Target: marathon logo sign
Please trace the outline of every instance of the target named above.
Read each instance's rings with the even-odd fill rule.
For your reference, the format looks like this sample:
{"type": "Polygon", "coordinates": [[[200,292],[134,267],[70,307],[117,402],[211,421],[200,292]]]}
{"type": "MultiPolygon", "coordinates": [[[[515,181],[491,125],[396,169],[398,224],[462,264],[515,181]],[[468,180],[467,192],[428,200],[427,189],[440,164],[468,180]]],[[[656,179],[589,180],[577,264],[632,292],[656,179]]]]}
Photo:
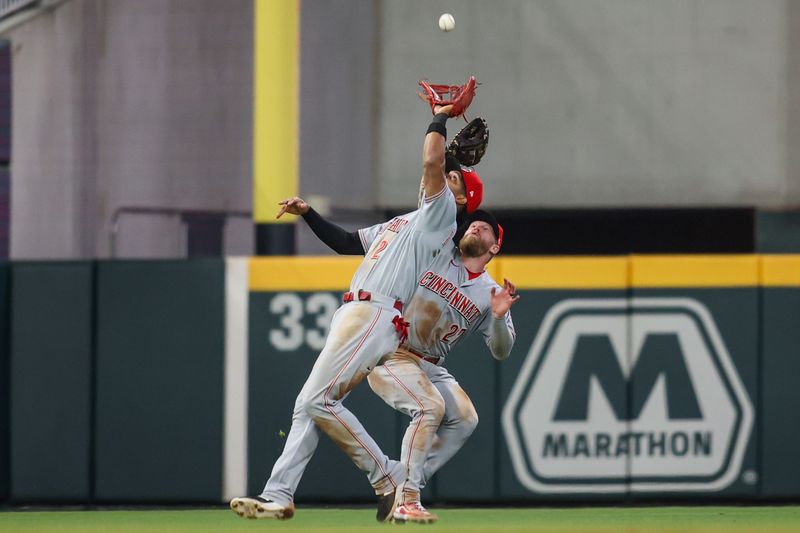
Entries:
{"type": "Polygon", "coordinates": [[[652,491],[719,491],[737,480],[753,424],[753,407],[710,313],[698,300],[680,298],[623,298],[598,300],[565,300],[552,307],[545,317],[503,409],[503,427],[517,479],[528,489],[540,493],[652,491]]]}

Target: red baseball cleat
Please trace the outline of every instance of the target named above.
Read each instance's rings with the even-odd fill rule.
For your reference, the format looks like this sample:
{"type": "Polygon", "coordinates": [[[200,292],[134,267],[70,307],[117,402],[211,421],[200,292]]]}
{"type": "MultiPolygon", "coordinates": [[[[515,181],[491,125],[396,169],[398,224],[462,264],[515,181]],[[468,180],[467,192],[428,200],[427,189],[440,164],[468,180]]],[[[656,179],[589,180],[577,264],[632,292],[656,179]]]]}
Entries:
{"type": "Polygon", "coordinates": [[[398,506],[393,513],[393,521],[400,522],[432,523],[438,521],[438,516],[428,511],[422,506],[420,502],[410,502],[398,506]]]}

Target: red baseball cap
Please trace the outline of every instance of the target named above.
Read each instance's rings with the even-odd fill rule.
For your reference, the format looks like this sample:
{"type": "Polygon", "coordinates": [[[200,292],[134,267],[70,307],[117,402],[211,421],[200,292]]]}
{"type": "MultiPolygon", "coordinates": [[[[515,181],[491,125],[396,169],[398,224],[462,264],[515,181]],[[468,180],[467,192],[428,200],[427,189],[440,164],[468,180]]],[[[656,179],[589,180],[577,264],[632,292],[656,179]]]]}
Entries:
{"type": "Polygon", "coordinates": [[[466,207],[466,212],[470,214],[477,210],[481,204],[483,197],[483,184],[479,175],[472,167],[461,166],[460,170],[465,187],[467,200],[466,207]]]}

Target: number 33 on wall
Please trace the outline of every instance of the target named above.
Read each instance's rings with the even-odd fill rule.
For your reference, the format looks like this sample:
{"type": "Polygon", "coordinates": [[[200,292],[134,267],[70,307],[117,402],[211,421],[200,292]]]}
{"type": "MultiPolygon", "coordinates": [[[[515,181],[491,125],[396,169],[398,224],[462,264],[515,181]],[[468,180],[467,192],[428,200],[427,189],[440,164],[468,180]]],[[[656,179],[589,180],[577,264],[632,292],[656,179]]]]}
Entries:
{"type": "Polygon", "coordinates": [[[270,301],[270,312],[279,318],[279,327],[269,330],[269,342],[276,349],[282,351],[291,351],[299,349],[304,343],[312,350],[319,351],[324,347],[333,315],[340,304],[339,298],[331,293],[315,293],[308,296],[304,301],[302,297],[295,293],[279,293],[270,301]],[[303,322],[306,316],[314,317],[314,327],[306,327],[303,322]]]}

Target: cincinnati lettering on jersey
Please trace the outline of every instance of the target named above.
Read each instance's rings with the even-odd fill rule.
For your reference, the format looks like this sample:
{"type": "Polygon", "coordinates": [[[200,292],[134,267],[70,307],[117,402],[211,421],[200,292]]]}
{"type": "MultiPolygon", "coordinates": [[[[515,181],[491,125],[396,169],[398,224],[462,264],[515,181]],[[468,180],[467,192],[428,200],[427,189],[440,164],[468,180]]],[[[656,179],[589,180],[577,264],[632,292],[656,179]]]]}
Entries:
{"type": "Polygon", "coordinates": [[[420,285],[444,298],[450,306],[465,318],[468,322],[472,322],[481,313],[479,308],[464,294],[458,290],[456,286],[445,278],[429,271],[424,274],[420,280],[420,285]]]}
{"type": "Polygon", "coordinates": [[[409,220],[398,217],[393,219],[389,224],[386,229],[387,231],[391,231],[397,234],[401,228],[408,223],[409,220]]]}

